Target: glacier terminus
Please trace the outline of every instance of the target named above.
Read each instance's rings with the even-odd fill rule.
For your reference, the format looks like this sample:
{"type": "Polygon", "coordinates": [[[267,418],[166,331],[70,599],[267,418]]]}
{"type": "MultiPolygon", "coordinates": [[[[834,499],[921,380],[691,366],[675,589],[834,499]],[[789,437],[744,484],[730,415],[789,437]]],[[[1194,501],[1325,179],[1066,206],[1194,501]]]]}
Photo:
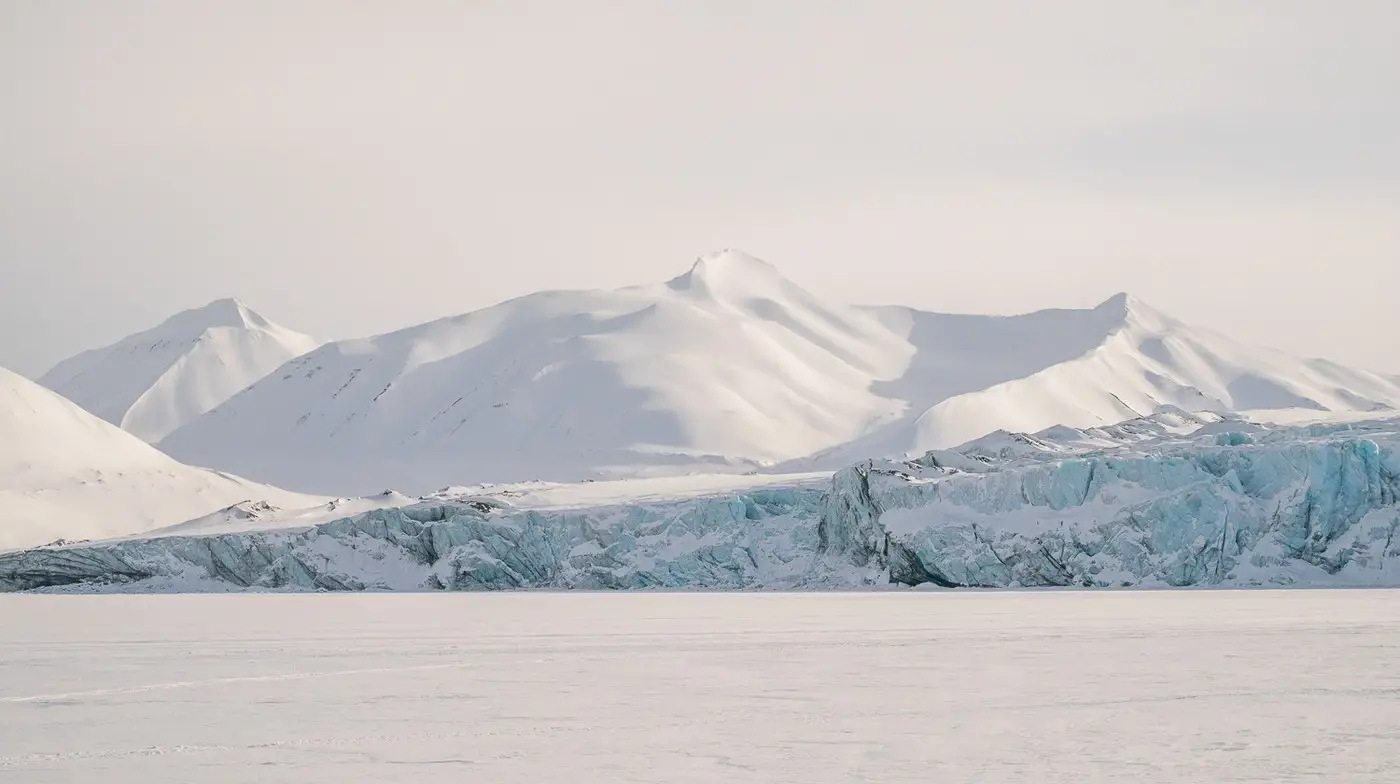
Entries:
{"type": "Polygon", "coordinates": [[[1394,585],[1400,582],[1400,421],[1376,419],[1301,425],[1263,425],[1237,417],[1166,408],[1153,415],[1102,428],[1053,428],[1033,434],[1000,432],[910,461],[868,460],[828,475],[728,477],[724,488],[665,493],[669,480],[651,480],[662,492],[638,494],[648,481],[452,488],[418,499],[389,494],[381,507],[307,526],[265,504],[134,538],[0,553],[0,588],[7,590],[93,591],[637,589],[815,589],[891,585],[941,587],[1394,585]]]}

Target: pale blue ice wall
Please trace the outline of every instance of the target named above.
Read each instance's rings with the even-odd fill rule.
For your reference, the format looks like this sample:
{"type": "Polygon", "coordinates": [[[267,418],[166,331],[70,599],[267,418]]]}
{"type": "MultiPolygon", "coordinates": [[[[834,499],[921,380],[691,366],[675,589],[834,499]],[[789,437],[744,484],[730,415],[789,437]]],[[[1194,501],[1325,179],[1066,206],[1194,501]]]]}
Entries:
{"type": "Polygon", "coordinates": [[[568,511],[512,511],[474,502],[426,502],[400,509],[377,511],[303,530],[138,540],[0,554],[0,590],[136,581],[175,589],[213,586],[341,590],[508,589],[527,587],[602,589],[661,588],[838,588],[889,582],[954,586],[1300,584],[1399,585],[1400,463],[1395,442],[1314,429],[1260,443],[1235,433],[1144,454],[1104,454],[961,474],[906,463],[870,462],[838,472],[827,489],[770,489],[712,498],[568,511]]]}
{"type": "Polygon", "coordinates": [[[478,503],[423,503],[403,508],[376,511],[302,530],[201,536],[174,536],[0,555],[0,588],[10,589],[100,581],[163,578],[179,581],[217,580],[239,587],[345,590],[380,589],[507,589],[531,587],[610,589],[664,587],[741,588],[759,584],[778,584],[807,572],[818,548],[817,529],[822,498],[821,490],[757,490],[746,495],[667,504],[609,507],[570,512],[499,511],[478,503]]]}
{"type": "Polygon", "coordinates": [[[1363,438],[1316,440],[1264,445],[1205,446],[1152,456],[1098,456],[924,482],[907,466],[865,464],[837,475],[826,532],[853,563],[862,563],[881,551],[895,581],[955,585],[1166,585],[1290,583],[1400,584],[1397,495],[1400,491],[1400,463],[1394,445],[1363,438]]]}

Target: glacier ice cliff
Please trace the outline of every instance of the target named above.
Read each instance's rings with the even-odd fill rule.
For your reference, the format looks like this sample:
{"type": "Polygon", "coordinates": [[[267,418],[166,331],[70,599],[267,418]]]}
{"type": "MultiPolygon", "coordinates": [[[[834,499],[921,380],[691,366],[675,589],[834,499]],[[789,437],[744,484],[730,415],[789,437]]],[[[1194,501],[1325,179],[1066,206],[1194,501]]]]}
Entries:
{"type": "Polygon", "coordinates": [[[818,489],[758,489],[734,497],[570,510],[514,510],[486,500],[429,500],[398,508],[381,509],[304,529],[138,539],[0,554],[0,589],[17,590],[55,585],[160,579],[188,586],[205,580],[244,588],[295,588],[337,590],[504,589],[538,587],[609,589],[664,587],[730,588],[789,584],[806,571],[817,548],[817,531],[823,493],[818,489]]]}
{"type": "Polygon", "coordinates": [[[305,528],[120,540],[0,554],[0,589],[153,590],[284,589],[358,590],[635,589],[653,588],[740,589],[840,588],[887,584],[957,587],[1271,585],[1400,585],[1400,421],[1278,428],[1170,411],[1112,429],[1053,428],[1036,434],[994,434],[960,448],[907,462],[868,461],[835,473],[828,486],[766,486],[713,496],[572,508],[516,509],[507,498],[439,496],[305,528]]]}

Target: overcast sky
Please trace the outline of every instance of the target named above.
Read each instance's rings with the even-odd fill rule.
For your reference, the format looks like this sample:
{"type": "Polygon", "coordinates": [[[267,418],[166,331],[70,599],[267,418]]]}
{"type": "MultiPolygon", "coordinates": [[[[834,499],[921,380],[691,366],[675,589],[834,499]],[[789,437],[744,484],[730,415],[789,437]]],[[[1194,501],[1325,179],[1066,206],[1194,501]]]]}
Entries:
{"type": "Polygon", "coordinates": [[[1400,2],[1339,0],[967,2],[730,2],[326,1],[155,2],[0,0],[0,365],[35,375],[63,357],[151,325],[175,311],[231,294],[285,325],[328,338],[369,335],[545,288],[609,287],[669,279],[706,251],[734,246],[766,259],[818,296],[994,314],[1093,303],[1126,289],[1162,310],[1242,339],[1397,373],[1400,362],[1400,2]]]}

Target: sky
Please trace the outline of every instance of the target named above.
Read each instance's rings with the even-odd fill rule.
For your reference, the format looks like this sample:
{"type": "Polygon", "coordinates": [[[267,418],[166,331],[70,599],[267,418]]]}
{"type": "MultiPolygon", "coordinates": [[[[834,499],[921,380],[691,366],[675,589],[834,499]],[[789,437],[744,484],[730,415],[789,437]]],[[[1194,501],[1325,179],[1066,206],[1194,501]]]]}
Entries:
{"type": "Polygon", "coordinates": [[[816,295],[849,302],[992,314],[1089,305],[1126,290],[1167,313],[1247,341],[1400,374],[1400,80],[1400,2],[1336,0],[840,2],[830,0],[535,2],[529,0],[145,2],[0,0],[0,365],[34,376],[76,351],[112,342],[183,309],[235,295],[273,320],[323,338],[364,337],[542,289],[607,288],[670,279],[707,251],[735,247],[767,260],[816,295]]]}

